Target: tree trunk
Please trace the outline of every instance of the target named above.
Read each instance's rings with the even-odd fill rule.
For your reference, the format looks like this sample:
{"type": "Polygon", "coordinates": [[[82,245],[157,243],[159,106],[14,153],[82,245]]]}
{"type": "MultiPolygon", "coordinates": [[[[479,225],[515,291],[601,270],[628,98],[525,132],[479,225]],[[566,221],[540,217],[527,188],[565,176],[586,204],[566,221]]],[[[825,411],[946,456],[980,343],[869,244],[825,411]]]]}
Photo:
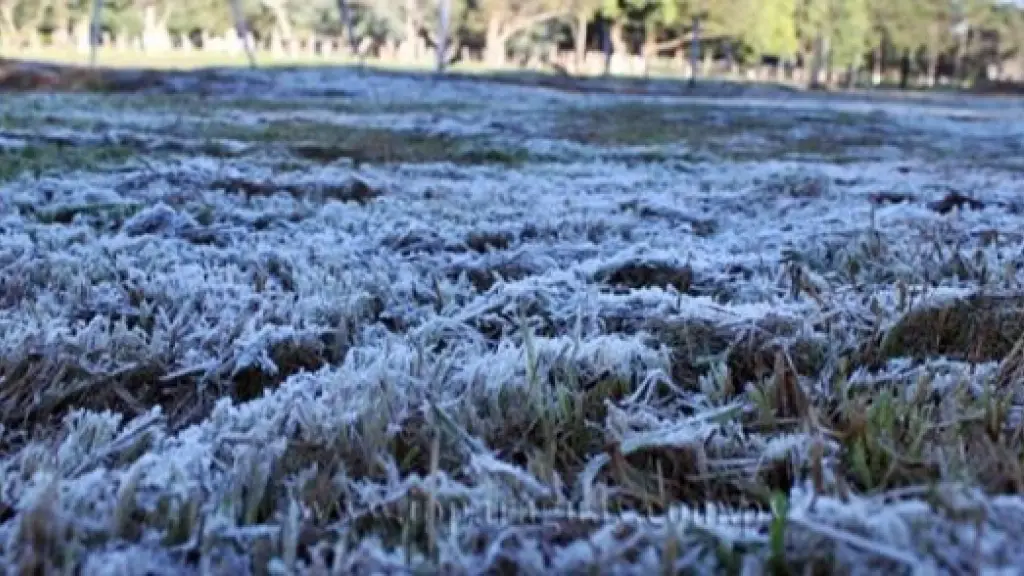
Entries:
{"type": "Polygon", "coordinates": [[[966,87],[970,78],[970,73],[968,69],[968,57],[970,46],[970,34],[971,30],[969,25],[964,32],[962,41],[959,45],[960,47],[956,65],[960,74],[954,74],[954,77],[958,77],[962,87],[966,87]]]}
{"type": "Polygon", "coordinates": [[[620,54],[625,57],[629,52],[629,47],[627,41],[625,31],[625,22],[617,20],[612,24],[611,32],[612,50],[614,54],[620,54]]]}
{"type": "Polygon", "coordinates": [[[587,45],[587,35],[589,19],[589,15],[585,12],[579,12],[576,16],[576,25],[574,41],[575,47],[575,66],[577,75],[581,74],[584,69],[586,57],[587,45]]]}
{"type": "Polygon", "coordinates": [[[339,11],[345,31],[352,57],[358,57],[359,53],[357,39],[355,38],[353,17],[350,12],[347,0],[337,0],[339,11]]]}
{"type": "MultiPolygon", "coordinates": [[[[398,40],[386,41],[379,51],[378,57],[389,62],[399,60],[399,56],[401,49],[401,44],[398,40]]],[[[358,49],[359,54],[369,53],[372,49],[371,38],[364,37],[361,44],[358,49]]]]}
{"type": "Polygon", "coordinates": [[[884,52],[880,45],[874,48],[873,55],[872,85],[877,86],[881,84],[882,78],[883,65],[882,61],[884,52]]]}
{"type": "Polygon", "coordinates": [[[515,19],[499,11],[492,13],[488,20],[486,31],[485,62],[504,66],[506,57],[506,42],[517,33],[527,30],[533,26],[550,20],[563,14],[560,10],[540,12],[515,19]]]}
{"type": "Polygon", "coordinates": [[[698,63],[700,59],[701,38],[700,23],[699,17],[694,16],[692,20],[692,40],[690,54],[690,74],[689,83],[691,87],[696,85],[698,73],[698,63]]]}
{"type": "Polygon", "coordinates": [[[72,24],[72,33],[78,52],[84,54],[89,51],[90,25],[89,20],[85,18],[79,18],[72,24]]]}
{"type": "Polygon", "coordinates": [[[254,40],[248,29],[244,14],[239,0],[229,0],[235,30],[238,40],[241,42],[246,53],[247,59],[251,68],[256,68],[254,40]]]}
{"type": "Polygon", "coordinates": [[[292,51],[292,44],[294,40],[294,31],[289,16],[288,11],[284,5],[283,0],[275,0],[269,3],[269,7],[274,19],[275,27],[273,45],[275,51],[282,50],[290,54],[292,51]]]}
{"type": "Polygon", "coordinates": [[[157,5],[152,3],[146,5],[143,11],[143,50],[148,51],[159,51],[166,50],[170,43],[170,38],[166,26],[167,18],[167,14],[159,15],[157,5]]]}
{"type": "Polygon", "coordinates": [[[641,47],[641,56],[643,69],[643,73],[645,77],[649,76],[650,70],[650,61],[657,56],[656,28],[653,20],[648,20],[645,26],[643,43],[641,47]]]}
{"type": "Polygon", "coordinates": [[[57,1],[52,4],[52,15],[54,27],[51,39],[51,44],[58,47],[66,47],[69,39],[69,22],[67,6],[65,2],[61,1],[57,1]]]}
{"type": "Polygon", "coordinates": [[[450,0],[439,0],[440,5],[439,10],[439,20],[438,35],[436,43],[436,60],[437,72],[442,75],[445,71],[448,56],[447,52],[448,46],[449,22],[450,0]]]}
{"type": "Polygon", "coordinates": [[[901,90],[905,90],[908,88],[910,71],[910,57],[909,50],[905,49],[901,58],[900,71],[900,86],[901,90]]]}
{"type": "Polygon", "coordinates": [[[732,41],[726,40],[724,48],[727,70],[729,76],[735,76],[737,71],[736,61],[732,41]]]}
{"type": "Polygon", "coordinates": [[[97,52],[100,41],[102,9],[103,0],[93,0],[90,22],[90,43],[90,65],[95,67],[97,56],[97,52]]]}
{"type": "Polygon", "coordinates": [[[604,63],[603,75],[606,76],[610,75],[611,71],[612,58],[613,54],[613,48],[611,34],[611,23],[606,19],[602,17],[601,24],[601,44],[605,62],[604,63]]]}
{"type": "Polygon", "coordinates": [[[930,41],[928,45],[928,65],[926,83],[928,87],[932,87],[936,86],[938,65],[938,55],[939,27],[937,23],[933,23],[931,27],[931,32],[930,41]]]}
{"type": "Polygon", "coordinates": [[[417,34],[417,25],[415,20],[411,14],[406,17],[404,24],[401,43],[399,44],[397,57],[401,63],[414,63],[418,58],[416,43],[418,39],[417,34]]]}
{"type": "Polygon", "coordinates": [[[824,63],[824,43],[823,36],[819,33],[815,38],[813,48],[811,67],[809,78],[809,88],[814,89],[820,88],[822,67],[824,63]]]}
{"type": "Polygon", "coordinates": [[[700,68],[700,75],[706,77],[711,75],[713,64],[713,52],[710,50],[704,50],[700,43],[697,44],[697,49],[701,51],[701,55],[700,59],[701,63],[700,68]]]}
{"type": "Polygon", "coordinates": [[[607,55],[608,59],[607,68],[609,73],[617,72],[621,71],[621,66],[616,63],[624,62],[629,53],[625,35],[625,27],[624,22],[616,20],[612,23],[609,36],[611,52],[607,55]]]}
{"type": "Polygon", "coordinates": [[[9,3],[2,2],[0,5],[0,38],[6,46],[17,46],[19,43],[18,31],[14,23],[14,5],[9,3]]]}
{"type": "Polygon", "coordinates": [[[959,79],[962,73],[962,63],[964,58],[965,48],[965,38],[962,37],[957,39],[955,53],[951,67],[951,80],[959,79]]]}
{"type": "Polygon", "coordinates": [[[500,67],[504,65],[506,58],[505,39],[502,33],[502,15],[496,14],[489,18],[486,30],[485,43],[485,53],[484,58],[487,65],[493,67],[500,67]]]}
{"type": "Polygon", "coordinates": [[[830,40],[827,36],[823,39],[825,43],[824,47],[826,72],[825,76],[825,85],[830,89],[834,88],[836,81],[834,67],[834,53],[831,47],[830,40]]]}
{"type": "Polygon", "coordinates": [[[928,66],[926,80],[926,85],[929,87],[934,87],[937,83],[938,58],[937,51],[934,47],[929,47],[928,66]]]}

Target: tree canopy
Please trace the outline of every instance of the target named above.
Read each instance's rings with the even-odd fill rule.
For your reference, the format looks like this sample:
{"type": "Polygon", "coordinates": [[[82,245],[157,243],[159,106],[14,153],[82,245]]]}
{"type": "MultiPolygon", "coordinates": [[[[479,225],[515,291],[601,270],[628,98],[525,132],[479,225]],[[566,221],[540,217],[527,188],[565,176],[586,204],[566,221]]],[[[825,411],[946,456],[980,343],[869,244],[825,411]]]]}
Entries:
{"type": "MultiPolygon", "coordinates": [[[[449,0],[448,46],[477,45],[487,59],[505,58],[511,45],[534,42],[542,35],[578,51],[588,48],[587,35],[594,30],[579,23],[605,23],[613,28],[615,50],[641,53],[683,47],[690,39],[695,18],[705,41],[728,42],[730,55],[750,60],[770,55],[786,62],[810,55],[819,41],[828,47],[829,63],[838,67],[863,65],[869,55],[881,55],[891,62],[906,52],[934,67],[942,56],[952,61],[985,49],[979,39],[996,35],[998,48],[988,48],[990,58],[1024,57],[1024,17],[1020,6],[1000,0],[449,0]]],[[[230,0],[104,0],[102,27],[114,36],[147,37],[202,34],[223,35],[233,29],[230,0]]],[[[405,57],[416,58],[438,43],[439,0],[347,0],[354,18],[353,29],[360,45],[390,46],[405,57]]],[[[247,27],[259,40],[289,41],[314,35],[344,36],[338,0],[240,0],[247,27]]],[[[0,0],[0,42],[24,42],[40,36],[59,38],[74,34],[89,17],[91,0],[0,0]]]]}

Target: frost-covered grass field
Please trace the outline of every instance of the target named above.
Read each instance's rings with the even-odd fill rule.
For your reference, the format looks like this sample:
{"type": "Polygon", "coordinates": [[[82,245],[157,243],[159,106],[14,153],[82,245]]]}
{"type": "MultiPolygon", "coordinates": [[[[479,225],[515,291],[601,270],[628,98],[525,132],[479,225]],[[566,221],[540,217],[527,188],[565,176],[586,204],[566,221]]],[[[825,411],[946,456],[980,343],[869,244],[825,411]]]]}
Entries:
{"type": "Polygon", "coordinates": [[[4,94],[0,108],[0,563],[18,573],[146,574],[503,573],[844,573],[1017,573],[1024,560],[1024,339],[1022,152],[1024,107],[1011,101],[904,102],[766,93],[756,97],[678,99],[567,93],[507,85],[314,70],[174,75],[173,90],[143,94],[4,94]]]}

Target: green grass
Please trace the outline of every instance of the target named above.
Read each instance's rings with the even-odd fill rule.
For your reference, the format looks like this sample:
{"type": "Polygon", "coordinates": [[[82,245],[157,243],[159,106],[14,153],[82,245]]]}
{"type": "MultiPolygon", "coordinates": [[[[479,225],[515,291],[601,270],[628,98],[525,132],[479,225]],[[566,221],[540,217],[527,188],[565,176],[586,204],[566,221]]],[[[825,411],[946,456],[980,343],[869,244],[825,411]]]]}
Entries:
{"type": "MultiPolygon", "coordinates": [[[[261,148],[288,149],[297,160],[327,163],[346,158],[355,163],[383,164],[449,162],[466,165],[485,164],[516,166],[535,158],[521,146],[490,142],[486,137],[437,134],[420,131],[344,125],[300,119],[287,119],[248,124],[217,120],[215,116],[231,109],[253,112],[293,112],[301,109],[356,114],[406,114],[436,110],[437,106],[412,103],[389,105],[361,102],[316,100],[297,107],[297,102],[239,98],[213,104],[194,96],[148,95],[113,95],[95,99],[98,105],[111,110],[111,115],[99,114],[96,120],[63,117],[58,112],[30,103],[0,116],[0,128],[35,131],[45,127],[59,127],[82,131],[102,131],[118,125],[115,110],[128,109],[145,112],[180,114],[180,121],[158,133],[187,139],[236,140],[261,148]]],[[[0,176],[9,179],[26,170],[36,174],[44,170],[60,168],[66,170],[91,167],[103,160],[126,160],[133,153],[130,147],[63,147],[48,145],[9,154],[0,163],[0,176]]],[[[132,131],[146,133],[150,130],[132,127],[132,131]]],[[[207,153],[214,154],[215,147],[210,146],[207,153]]]]}
{"type": "Polygon", "coordinates": [[[9,181],[27,173],[36,178],[49,173],[64,173],[80,170],[93,171],[111,165],[116,165],[126,161],[136,154],[135,150],[129,147],[112,145],[92,146],[64,146],[49,144],[42,144],[4,150],[0,157],[0,182],[9,181]]]}
{"type": "MultiPolygon", "coordinates": [[[[683,156],[710,154],[718,158],[736,161],[759,161],[792,157],[818,160],[840,164],[863,160],[861,152],[889,144],[921,153],[928,151],[913,142],[913,134],[893,135],[884,124],[885,119],[876,116],[848,114],[808,115],[794,120],[792,114],[769,109],[741,108],[724,110],[681,101],[673,104],[648,104],[634,103],[559,110],[554,133],[561,138],[580,143],[613,148],[628,146],[681,146],[689,150],[683,156]],[[736,143],[734,138],[761,138],[760,144],[736,143]]],[[[655,149],[644,153],[644,159],[654,161],[674,159],[680,155],[655,149]]]]}
{"type": "Polygon", "coordinates": [[[690,144],[706,139],[709,117],[702,109],[682,106],[624,104],[571,110],[559,115],[556,132],[561,137],[580,143],[612,146],[690,144]]]}
{"type": "Polygon", "coordinates": [[[331,162],[341,159],[349,159],[355,163],[379,164],[449,162],[461,164],[483,164],[520,165],[531,158],[525,149],[488,143],[484,138],[459,137],[421,132],[337,125],[300,120],[290,121],[275,121],[255,126],[224,123],[205,124],[200,128],[202,136],[209,138],[229,139],[269,146],[286,146],[298,157],[316,162],[331,162]]]}
{"type": "MultiPolygon", "coordinates": [[[[166,70],[174,69],[185,70],[209,67],[248,67],[248,61],[243,53],[235,55],[210,51],[179,52],[180,51],[145,54],[135,51],[122,51],[101,48],[97,52],[97,65],[102,67],[119,68],[136,68],[141,67],[166,70]]],[[[5,54],[5,56],[70,65],[89,65],[89,53],[80,53],[75,49],[47,48],[21,50],[15,54],[5,54]]],[[[345,64],[355,64],[355,61],[340,56],[327,59],[312,57],[292,57],[270,58],[268,54],[261,53],[256,56],[261,67],[300,66],[322,65],[326,63],[345,64]]]]}
{"type": "Polygon", "coordinates": [[[330,97],[276,98],[228,96],[224,97],[189,94],[112,94],[103,96],[102,105],[114,111],[127,108],[166,113],[178,113],[201,117],[216,117],[230,111],[256,113],[292,113],[310,111],[343,114],[414,114],[418,113],[451,114],[474,109],[478,107],[462,101],[438,102],[390,101],[380,98],[355,98],[344,96],[330,97]]]}

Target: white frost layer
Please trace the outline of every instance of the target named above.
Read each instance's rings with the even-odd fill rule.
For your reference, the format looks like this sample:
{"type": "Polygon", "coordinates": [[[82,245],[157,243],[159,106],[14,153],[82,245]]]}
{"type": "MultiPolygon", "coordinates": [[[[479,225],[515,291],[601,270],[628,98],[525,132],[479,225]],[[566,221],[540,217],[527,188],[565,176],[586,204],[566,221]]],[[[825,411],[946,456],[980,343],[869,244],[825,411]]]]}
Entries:
{"type": "MultiPolygon", "coordinates": [[[[343,336],[348,355],[335,366],[291,375],[277,388],[244,405],[222,399],[202,422],[171,432],[158,411],[131,420],[109,413],[73,412],[54,442],[40,440],[0,458],[0,494],[16,514],[0,526],[0,561],[14,558],[21,514],[47,502],[80,530],[106,530],[114,521],[119,492],[135,481],[139,507],[152,509],[162,497],[199,498],[209,533],[239,540],[286,529],[286,518],[266,526],[240,527],[221,497],[258,475],[290,441],[342,443],[356,452],[413,417],[429,418],[431,404],[474,437],[523,429],[555,402],[542,392],[568,385],[556,374],[567,367],[590,379],[621,379],[651,387],[672,370],[667,352],[641,332],[606,333],[613,321],[695,319],[744,328],[770,316],[799,320],[811,331],[833,320],[853,334],[878,314],[894,319],[899,281],[912,288],[934,282],[930,297],[965,295],[977,289],[977,277],[962,278],[949,265],[951,250],[1008,284],[1020,283],[1020,211],[1008,210],[1020,191],[1000,168],[963,172],[900,157],[846,164],[808,161],[642,163],[610,160],[609,147],[567,143],[545,132],[563,105],[597,106],[657,99],[568,95],[535,89],[303,71],[275,74],[270,99],[338,89],[371,102],[443,106],[456,100],[469,106],[432,127],[447,134],[495,134],[512,139],[508,127],[524,127],[521,143],[562,160],[516,167],[433,164],[362,168],[333,165],[281,166],[274,154],[231,159],[198,156],[154,157],[143,166],[16,179],[0,187],[0,352],[11,362],[41,353],[97,374],[112,374],[154,361],[165,379],[203,376],[210,382],[253,366],[273,375],[272,348],[288,341],[310,346],[343,336]],[[214,185],[232,177],[315,191],[355,175],[384,191],[366,207],[285,193],[246,199],[214,185]],[[693,270],[691,294],[653,286],[615,293],[604,279],[615,270],[634,263],[693,270]],[[951,187],[991,204],[986,210],[938,214],[925,203],[942,198],[951,187]],[[790,265],[802,264],[819,298],[792,291],[790,265]],[[868,197],[879,192],[909,193],[917,200],[873,208],[868,197]],[[508,246],[479,253],[469,237],[482,233],[503,236],[508,246]],[[130,467],[116,463],[146,433],[150,443],[130,467]],[[481,271],[501,274],[489,289],[478,286],[481,271]],[[985,242],[993,230],[1010,240],[985,242]],[[536,335],[526,339],[519,314],[536,335]],[[46,491],[57,478],[57,496],[46,491]]],[[[944,521],[917,500],[896,506],[819,499],[817,512],[803,512],[807,494],[795,488],[792,505],[806,537],[841,543],[840,560],[866,553],[925,568],[936,546],[994,569],[1020,560],[1020,499],[975,498],[992,515],[977,553],[968,527],[944,521]]],[[[806,458],[812,440],[807,434],[746,436],[733,423],[712,418],[731,413],[694,392],[676,404],[660,407],[639,393],[595,426],[630,450],[677,448],[731,451],[707,459],[711,469],[753,470],[765,462],[806,458]]],[[[1009,110],[979,109],[969,114],[934,106],[745,99],[685,102],[712,115],[757,108],[797,128],[802,114],[885,114],[952,149],[981,137],[983,146],[1006,153],[1023,122],[1009,110]]],[[[495,566],[502,558],[501,538],[519,543],[518,563],[538,570],[575,571],[593,562],[595,551],[624,573],[658,570],[665,527],[650,526],[624,538],[611,521],[586,537],[552,551],[525,527],[506,527],[478,557],[448,541],[441,558],[461,566],[495,566]],[[642,550],[628,570],[618,554],[628,544],[642,550]]],[[[475,437],[460,444],[472,465],[467,479],[444,478],[438,491],[445,498],[503,502],[557,492],[529,470],[511,466],[475,437]]],[[[44,132],[47,136],[102,140],[83,126],[98,119],[127,133],[146,134],[178,121],[159,109],[114,116],[101,97],[27,96],[0,101],[0,112],[33,108],[41,116],[71,109],[66,118],[87,124],[44,132]]],[[[296,118],[363,126],[422,127],[433,113],[417,110],[357,116],[315,109],[299,112],[244,110],[222,117],[235,125],[296,118]]],[[[426,479],[400,476],[390,461],[386,481],[339,477],[357,512],[427,485],[426,479]]],[[[175,561],[149,555],[158,535],[148,534],[133,548],[103,550],[88,558],[87,569],[111,575],[175,561]]],[[[343,558],[377,568],[400,566],[403,554],[367,539],[343,558]]],[[[596,499],[603,454],[593,454],[573,497],[596,499]]],[[[709,527],[720,539],[764,540],[763,530],[741,533],[726,521],[709,527]]],[[[678,153],[674,144],[629,151],[678,153]]],[[[57,380],[40,383],[40,394],[60,392],[57,380]]],[[[869,385],[871,378],[856,373],[853,383],[869,385]]]]}

